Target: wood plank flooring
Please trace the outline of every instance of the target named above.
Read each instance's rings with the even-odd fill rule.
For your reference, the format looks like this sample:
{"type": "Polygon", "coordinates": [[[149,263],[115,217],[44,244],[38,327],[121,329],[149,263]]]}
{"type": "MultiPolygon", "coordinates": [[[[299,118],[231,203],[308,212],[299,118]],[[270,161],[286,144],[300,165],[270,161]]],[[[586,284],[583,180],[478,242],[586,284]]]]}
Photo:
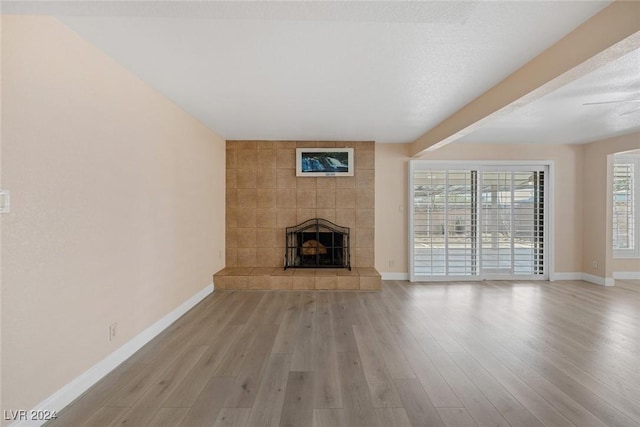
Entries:
{"type": "Polygon", "coordinates": [[[457,427],[474,426],[599,426],[640,427],[640,281],[617,281],[616,287],[606,288],[578,281],[544,282],[492,282],[411,284],[407,282],[385,281],[381,292],[216,291],[59,414],[49,427],[72,426],[110,427],[115,426],[342,426],[346,427],[429,426],[457,427]]]}

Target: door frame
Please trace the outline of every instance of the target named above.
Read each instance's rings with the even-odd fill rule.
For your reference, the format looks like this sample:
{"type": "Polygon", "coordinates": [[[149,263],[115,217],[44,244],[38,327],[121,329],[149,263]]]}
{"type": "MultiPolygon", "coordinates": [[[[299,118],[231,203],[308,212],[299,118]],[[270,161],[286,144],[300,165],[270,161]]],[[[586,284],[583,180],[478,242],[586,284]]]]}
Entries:
{"type": "MultiPolygon", "coordinates": [[[[545,270],[541,277],[524,276],[520,280],[548,280],[554,276],[555,268],[555,234],[554,219],[555,213],[554,200],[555,174],[553,160],[485,160],[481,161],[453,160],[423,160],[414,159],[409,160],[408,175],[407,207],[408,215],[408,270],[410,282],[423,281],[476,281],[494,279],[484,277],[479,274],[472,276],[438,276],[416,275],[414,268],[415,255],[414,238],[414,218],[413,203],[414,171],[419,170],[455,170],[456,168],[472,170],[481,170],[493,167],[503,168],[532,166],[537,167],[546,167],[545,194],[544,199],[545,207],[544,214],[545,218],[543,232],[545,245],[543,253],[545,270]]],[[[497,280],[514,280],[512,277],[497,280]]]]}

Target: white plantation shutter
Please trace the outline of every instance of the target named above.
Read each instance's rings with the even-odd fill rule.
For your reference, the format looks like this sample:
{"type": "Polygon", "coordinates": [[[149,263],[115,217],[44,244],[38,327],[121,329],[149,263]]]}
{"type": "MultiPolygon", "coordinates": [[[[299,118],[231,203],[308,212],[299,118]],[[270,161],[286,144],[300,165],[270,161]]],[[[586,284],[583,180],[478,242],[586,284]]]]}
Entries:
{"type": "Polygon", "coordinates": [[[414,177],[413,196],[414,225],[415,269],[421,274],[437,276],[466,276],[476,274],[475,265],[475,249],[471,238],[473,213],[472,204],[475,198],[475,186],[471,171],[435,171],[417,171],[414,177]]]}
{"type": "Polygon", "coordinates": [[[546,273],[545,264],[545,185],[546,181],[545,166],[479,166],[475,167],[443,164],[437,162],[413,161],[410,170],[410,196],[411,276],[412,280],[435,278],[449,279],[462,278],[507,278],[511,277],[544,278],[546,273]]]}
{"type": "Polygon", "coordinates": [[[612,233],[613,255],[618,258],[632,258],[640,256],[640,242],[638,216],[640,211],[639,200],[640,189],[638,184],[640,172],[640,159],[632,157],[615,158],[613,168],[612,233]]]}

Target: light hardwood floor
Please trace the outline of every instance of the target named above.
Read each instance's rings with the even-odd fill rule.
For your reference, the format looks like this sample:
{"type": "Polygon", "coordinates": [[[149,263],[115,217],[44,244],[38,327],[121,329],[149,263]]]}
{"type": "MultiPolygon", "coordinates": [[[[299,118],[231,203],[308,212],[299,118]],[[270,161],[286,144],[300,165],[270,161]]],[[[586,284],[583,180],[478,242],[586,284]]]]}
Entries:
{"type": "Polygon", "coordinates": [[[234,291],[215,292],[72,404],[50,426],[297,426],[330,427],[445,426],[640,426],[640,281],[618,281],[616,287],[606,288],[581,282],[494,282],[414,284],[386,280],[381,293],[234,291]]]}

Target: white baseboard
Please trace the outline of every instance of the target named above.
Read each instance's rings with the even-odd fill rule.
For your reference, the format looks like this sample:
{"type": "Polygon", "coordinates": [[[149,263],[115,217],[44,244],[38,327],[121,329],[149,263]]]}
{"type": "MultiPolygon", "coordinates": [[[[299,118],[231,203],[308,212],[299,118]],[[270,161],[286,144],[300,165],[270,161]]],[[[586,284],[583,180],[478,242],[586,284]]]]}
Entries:
{"type": "MultiPolygon", "coordinates": [[[[582,280],[602,286],[614,286],[614,279],[640,279],[640,272],[626,272],[614,273],[614,278],[605,278],[580,272],[557,272],[550,275],[550,281],[577,280],[582,280]]],[[[382,280],[409,280],[408,273],[381,273],[382,277],[382,280]]],[[[434,281],[455,281],[459,280],[470,281],[475,280],[468,278],[446,278],[431,277],[423,280],[434,281]]]]}
{"type": "MultiPolygon", "coordinates": [[[[33,411],[59,412],[70,403],[114,369],[164,330],[206,297],[214,291],[214,285],[210,284],[169,313],[109,355],[36,406],[33,411]]],[[[22,420],[12,423],[9,427],[34,427],[41,426],[46,421],[36,420],[22,420]]],[[[28,415],[31,411],[26,411],[28,415]]]]}
{"type": "Polygon", "coordinates": [[[409,280],[409,275],[408,273],[386,272],[382,272],[381,275],[381,279],[384,280],[398,280],[405,281],[409,280]]]}
{"type": "Polygon", "coordinates": [[[550,281],[575,280],[581,280],[596,284],[602,286],[614,286],[615,272],[614,274],[614,278],[605,278],[581,272],[564,272],[560,273],[556,272],[551,274],[550,281]]]}
{"type": "Polygon", "coordinates": [[[556,272],[550,274],[550,281],[554,281],[559,280],[557,281],[568,280],[582,280],[582,273],[580,272],[556,272]]]}
{"type": "Polygon", "coordinates": [[[596,276],[586,273],[582,273],[582,280],[602,286],[614,286],[615,284],[613,277],[606,278],[604,277],[596,276]]]}
{"type": "MultiPolygon", "coordinates": [[[[480,282],[484,280],[476,276],[438,276],[420,275],[416,275],[412,283],[440,282],[480,282]]],[[[498,280],[504,280],[503,278],[498,280]]]]}
{"type": "Polygon", "coordinates": [[[626,271],[623,271],[619,272],[613,272],[613,279],[626,280],[640,280],[640,271],[634,272],[626,271]]]}

